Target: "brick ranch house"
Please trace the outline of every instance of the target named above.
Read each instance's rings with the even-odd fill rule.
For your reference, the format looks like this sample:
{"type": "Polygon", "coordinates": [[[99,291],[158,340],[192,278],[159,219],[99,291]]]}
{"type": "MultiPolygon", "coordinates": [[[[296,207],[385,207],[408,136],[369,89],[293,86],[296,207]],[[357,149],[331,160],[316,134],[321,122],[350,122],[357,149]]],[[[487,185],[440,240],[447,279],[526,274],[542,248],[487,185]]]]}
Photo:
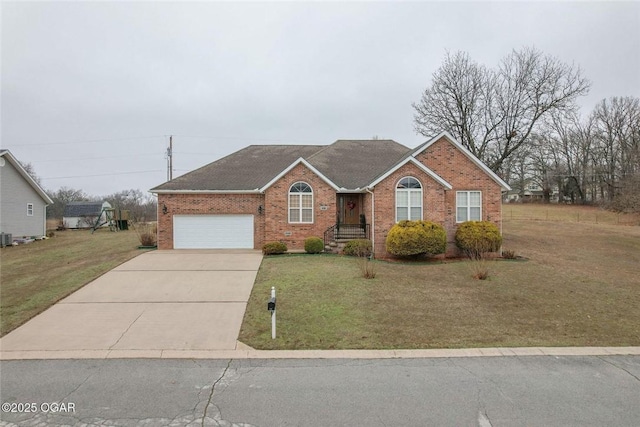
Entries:
{"type": "Polygon", "coordinates": [[[385,241],[388,231],[396,222],[405,219],[422,219],[440,223],[446,228],[448,236],[447,255],[456,255],[454,236],[457,224],[469,220],[489,220],[501,227],[502,215],[501,208],[502,192],[511,190],[507,184],[449,134],[444,132],[412,150],[392,140],[339,140],[330,145],[253,145],[149,190],[158,196],[158,249],[233,248],[247,248],[260,249],[265,242],[282,241],[291,249],[303,249],[305,237],[314,236],[322,237],[328,246],[354,238],[370,238],[373,242],[376,257],[386,257],[385,241]]]}

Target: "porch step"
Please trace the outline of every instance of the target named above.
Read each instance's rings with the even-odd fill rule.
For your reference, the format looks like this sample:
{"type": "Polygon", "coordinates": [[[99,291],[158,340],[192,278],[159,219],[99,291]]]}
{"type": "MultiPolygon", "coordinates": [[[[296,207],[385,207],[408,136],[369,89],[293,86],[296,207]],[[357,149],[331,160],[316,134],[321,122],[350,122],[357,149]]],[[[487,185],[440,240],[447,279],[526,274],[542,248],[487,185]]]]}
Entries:
{"type": "Polygon", "coordinates": [[[331,242],[327,245],[325,245],[325,252],[334,253],[338,254],[342,252],[345,246],[349,241],[354,240],[355,239],[341,239],[331,242]]]}

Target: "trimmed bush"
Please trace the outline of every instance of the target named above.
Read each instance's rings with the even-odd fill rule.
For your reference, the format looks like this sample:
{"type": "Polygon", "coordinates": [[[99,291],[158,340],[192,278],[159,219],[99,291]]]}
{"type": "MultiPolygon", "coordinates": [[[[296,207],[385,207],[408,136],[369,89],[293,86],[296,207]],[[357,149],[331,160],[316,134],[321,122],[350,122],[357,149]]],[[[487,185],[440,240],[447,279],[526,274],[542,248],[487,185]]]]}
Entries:
{"type": "Polygon", "coordinates": [[[285,253],[288,249],[285,243],[281,242],[271,242],[264,244],[262,248],[262,253],[265,255],[276,255],[285,253]]]}
{"type": "Polygon", "coordinates": [[[487,221],[468,221],[459,225],[455,235],[456,245],[468,256],[473,259],[477,259],[482,258],[484,254],[498,251],[502,243],[502,237],[498,228],[494,223],[487,221]]]}
{"type": "Polygon", "coordinates": [[[386,249],[390,254],[401,257],[405,257],[421,255],[432,255],[444,253],[446,249],[446,232],[443,226],[429,221],[415,221],[403,220],[394,225],[390,230],[386,239],[386,249]]]}
{"type": "Polygon", "coordinates": [[[363,257],[367,257],[371,256],[372,252],[372,244],[371,240],[365,239],[355,239],[357,240],[352,240],[346,243],[343,250],[343,254],[350,256],[363,257]]]}
{"type": "Polygon", "coordinates": [[[304,248],[307,253],[312,254],[316,254],[320,253],[324,251],[324,243],[321,238],[312,236],[305,239],[304,244],[304,248]]]}

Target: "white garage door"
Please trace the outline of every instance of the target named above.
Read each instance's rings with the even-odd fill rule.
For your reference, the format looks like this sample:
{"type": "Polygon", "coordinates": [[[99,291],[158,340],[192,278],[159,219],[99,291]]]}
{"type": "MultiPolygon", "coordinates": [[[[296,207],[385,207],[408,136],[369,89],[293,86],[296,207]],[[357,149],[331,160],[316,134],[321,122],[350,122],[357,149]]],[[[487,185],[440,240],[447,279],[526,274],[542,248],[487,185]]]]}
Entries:
{"type": "Polygon", "coordinates": [[[177,215],[173,216],[174,249],[225,249],[240,248],[253,249],[254,245],[253,240],[254,235],[253,222],[253,215],[177,215]]]}

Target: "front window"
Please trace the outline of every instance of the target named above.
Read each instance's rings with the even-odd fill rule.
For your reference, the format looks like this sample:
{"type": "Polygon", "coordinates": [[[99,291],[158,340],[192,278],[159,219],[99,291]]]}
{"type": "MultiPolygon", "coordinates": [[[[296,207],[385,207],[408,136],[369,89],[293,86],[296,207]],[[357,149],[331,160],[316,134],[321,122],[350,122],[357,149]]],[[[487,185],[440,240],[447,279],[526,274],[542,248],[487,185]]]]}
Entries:
{"type": "Polygon", "coordinates": [[[480,221],[482,217],[481,208],[482,201],[481,200],[481,191],[458,191],[456,197],[456,222],[475,221],[480,221]]]}
{"type": "Polygon", "coordinates": [[[422,187],[420,182],[416,179],[412,177],[405,177],[398,182],[396,190],[396,222],[403,220],[422,220],[422,193],[422,187]]]}
{"type": "Polygon", "coordinates": [[[27,203],[27,216],[33,216],[34,214],[34,207],[33,203],[27,203]]]}
{"type": "Polygon", "coordinates": [[[311,188],[307,183],[301,182],[297,182],[290,187],[289,192],[289,223],[313,223],[313,193],[311,188]]]}

